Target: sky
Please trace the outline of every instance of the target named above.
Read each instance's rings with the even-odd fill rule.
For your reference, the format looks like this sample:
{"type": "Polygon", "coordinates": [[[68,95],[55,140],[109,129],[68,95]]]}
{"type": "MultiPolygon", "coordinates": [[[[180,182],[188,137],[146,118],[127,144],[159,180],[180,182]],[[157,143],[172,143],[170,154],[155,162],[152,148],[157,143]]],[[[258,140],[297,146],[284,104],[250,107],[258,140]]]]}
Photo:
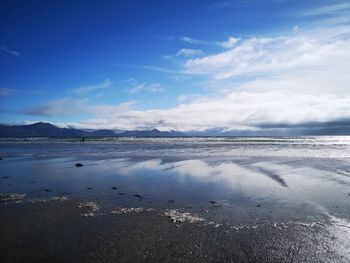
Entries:
{"type": "Polygon", "coordinates": [[[322,133],[336,129],[350,132],[350,1],[322,0],[251,0],[133,1],[64,1],[33,1],[2,0],[0,4],[0,122],[7,124],[28,124],[40,121],[50,122],[59,126],[87,129],[140,130],[146,129],[175,130],[187,132],[234,134],[300,134],[312,131],[322,133]]]}

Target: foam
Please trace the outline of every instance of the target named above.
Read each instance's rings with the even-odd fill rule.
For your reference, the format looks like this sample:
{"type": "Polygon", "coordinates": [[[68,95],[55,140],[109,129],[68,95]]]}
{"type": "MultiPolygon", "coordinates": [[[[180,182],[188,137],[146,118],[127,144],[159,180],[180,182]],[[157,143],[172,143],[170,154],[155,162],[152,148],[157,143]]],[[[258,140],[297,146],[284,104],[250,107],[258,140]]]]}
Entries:
{"type": "Polygon", "coordinates": [[[84,217],[93,217],[97,215],[97,213],[96,212],[100,210],[100,209],[99,205],[95,202],[89,201],[85,201],[83,202],[79,202],[77,206],[77,208],[87,210],[87,211],[81,214],[80,215],[84,217]]]}
{"type": "Polygon", "coordinates": [[[0,201],[21,201],[25,198],[26,194],[9,193],[2,193],[4,194],[0,194],[0,201]]]}
{"type": "Polygon", "coordinates": [[[163,214],[166,216],[170,218],[174,223],[178,222],[183,223],[187,222],[190,223],[196,223],[200,222],[205,223],[203,222],[208,222],[207,220],[196,215],[194,215],[188,212],[183,212],[179,210],[168,210],[163,214]]]}
{"type": "Polygon", "coordinates": [[[113,209],[110,213],[115,214],[120,214],[135,213],[139,213],[147,211],[155,211],[155,209],[151,208],[147,208],[147,209],[139,207],[137,208],[122,208],[121,207],[113,209]]]}

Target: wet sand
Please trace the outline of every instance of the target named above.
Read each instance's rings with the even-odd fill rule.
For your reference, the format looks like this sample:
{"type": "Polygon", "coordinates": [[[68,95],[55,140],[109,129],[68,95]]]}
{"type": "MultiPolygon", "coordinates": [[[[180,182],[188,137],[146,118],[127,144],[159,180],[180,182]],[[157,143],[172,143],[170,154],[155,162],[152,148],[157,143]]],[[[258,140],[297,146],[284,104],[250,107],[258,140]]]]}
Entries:
{"type": "Polygon", "coordinates": [[[163,215],[160,211],[131,212],[122,214],[113,214],[103,211],[103,215],[88,217],[81,216],[82,211],[77,207],[80,201],[51,201],[45,203],[41,202],[2,206],[0,218],[1,227],[0,234],[2,241],[0,247],[2,262],[321,262],[347,262],[347,258],[337,254],[337,237],[328,232],[323,225],[308,226],[300,224],[292,224],[287,227],[276,228],[268,225],[255,228],[244,228],[237,230],[225,225],[217,227],[198,223],[181,222],[175,223],[168,217],[163,215]]]}
{"type": "MultiPolygon", "coordinates": [[[[106,157],[91,155],[88,159],[81,152],[102,153],[101,145],[83,145],[73,150],[75,157],[71,158],[71,152],[62,156],[47,156],[23,155],[28,145],[2,145],[0,189],[0,248],[1,262],[350,262],[350,182],[348,158],[337,158],[269,156],[267,151],[264,156],[221,156],[222,151],[215,152],[218,146],[212,146],[208,155],[194,158],[190,152],[179,151],[177,157],[159,157],[159,148],[167,152],[167,145],[152,146],[157,155],[139,150],[135,152],[136,157],[106,157]],[[78,162],[84,166],[75,167],[78,162]]],[[[39,145],[36,154],[48,146],[39,145]]],[[[144,149],[148,145],[136,146],[144,149]]]]}

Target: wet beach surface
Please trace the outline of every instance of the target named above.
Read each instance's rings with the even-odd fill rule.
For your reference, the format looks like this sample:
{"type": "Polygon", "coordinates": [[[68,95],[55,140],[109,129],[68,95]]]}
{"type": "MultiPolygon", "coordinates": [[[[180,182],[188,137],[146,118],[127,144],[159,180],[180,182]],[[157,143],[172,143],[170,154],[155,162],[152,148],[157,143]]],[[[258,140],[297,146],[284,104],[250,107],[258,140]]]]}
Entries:
{"type": "Polygon", "coordinates": [[[0,248],[1,262],[269,262],[350,262],[350,137],[309,137],[304,138],[281,138],[217,139],[213,138],[187,139],[148,139],[92,141],[82,144],[73,141],[31,140],[1,141],[0,216],[0,248]],[[83,167],[75,167],[80,162],[83,167]]]}

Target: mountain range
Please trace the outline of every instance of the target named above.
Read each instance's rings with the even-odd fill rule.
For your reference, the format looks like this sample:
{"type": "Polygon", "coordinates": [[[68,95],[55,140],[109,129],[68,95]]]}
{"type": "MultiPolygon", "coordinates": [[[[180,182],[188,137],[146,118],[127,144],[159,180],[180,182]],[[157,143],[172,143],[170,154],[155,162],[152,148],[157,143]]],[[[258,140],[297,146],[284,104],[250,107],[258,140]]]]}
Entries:
{"type": "Polygon", "coordinates": [[[110,137],[114,136],[129,137],[162,137],[185,136],[181,133],[176,131],[160,131],[156,129],[150,130],[144,130],[126,131],[119,133],[117,133],[111,130],[100,130],[88,131],[79,129],[71,128],[62,128],[55,126],[50,123],[39,122],[34,124],[26,125],[0,125],[0,137],[110,137]]]}

